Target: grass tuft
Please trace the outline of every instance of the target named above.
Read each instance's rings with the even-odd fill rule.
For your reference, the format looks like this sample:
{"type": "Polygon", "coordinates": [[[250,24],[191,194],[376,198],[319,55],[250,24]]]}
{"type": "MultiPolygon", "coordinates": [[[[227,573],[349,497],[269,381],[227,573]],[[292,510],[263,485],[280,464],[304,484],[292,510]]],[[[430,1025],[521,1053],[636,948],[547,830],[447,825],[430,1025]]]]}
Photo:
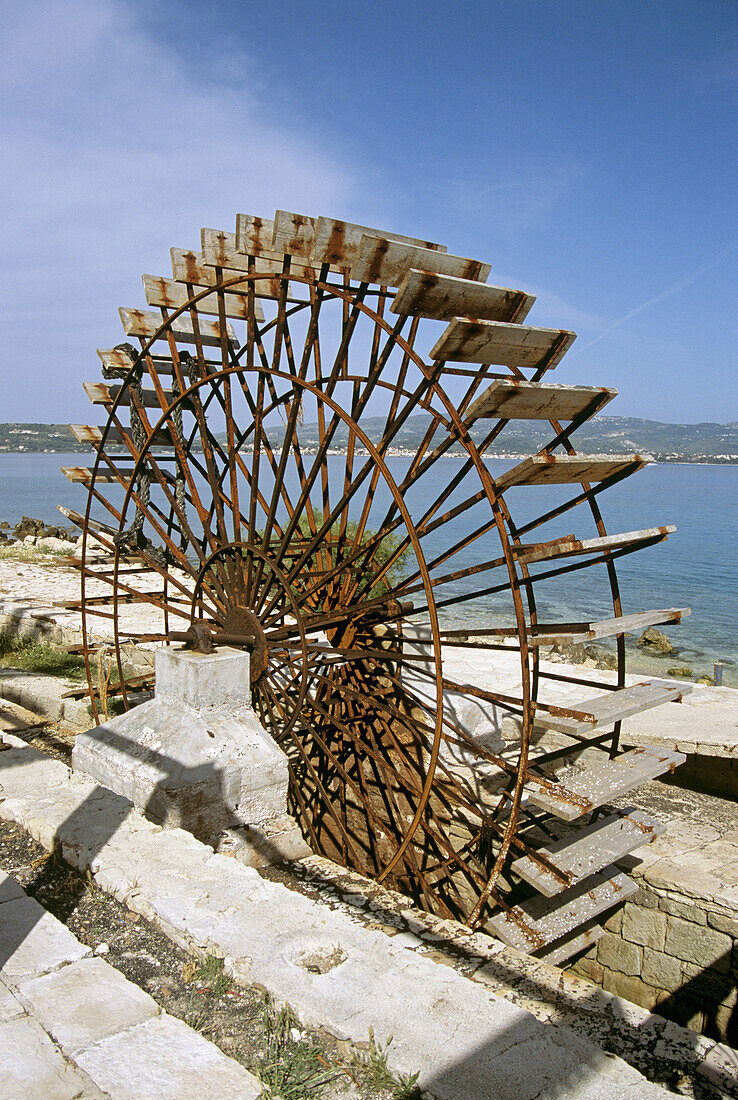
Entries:
{"type": "Polygon", "coordinates": [[[82,680],[85,676],[84,660],[81,656],[61,650],[48,643],[29,638],[20,638],[4,633],[0,633],[0,665],[22,669],[32,672],[68,678],[74,680],[82,680]]]}
{"type": "Polygon", "coordinates": [[[229,989],[230,983],[224,972],[224,964],[223,959],[208,955],[196,965],[193,979],[207,987],[213,996],[220,997],[229,989]]]}
{"type": "Polygon", "coordinates": [[[42,564],[50,558],[62,559],[69,556],[72,551],[66,550],[36,549],[35,545],[11,544],[9,545],[0,545],[0,560],[15,561],[30,564],[42,564]]]}
{"type": "Polygon", "coordinates": [[[334,1078],[342,1076],[343,1070],[332,1065],[316,1048],[301,1037],[297,1018],[288,1004],[277,1009],[268,993],[264,993],[262,1011],[263,1045],[255,1070],[263,1086],[262,1097],[283,1100],[308,1100],[321,1095],[322,1087],[334,1078]]]}
{"type": "Polygon", "coordinates": [[[355,1051],[352,1056],[352,1069],[361,1076],[363,1082],[373,1088],[385,1091],[394,1100],[418,1100],[423,1094],[418,1086],[419,1072],[409,1075],[395,1075],[388,1065],[388,1051],[393,1039],[390,1035],[383,1049],[376,1041],[373,1029],[370,1027],[368,1048],[366,1052],[355,1051]]]}
{"type": "MultiPolygon", "coordinates": [[[[329,1096],[333,1099],[353,1084],[358,1091],[351,1094],[377,1100],[420,1100],[422,1094],[417,1084],[419,1075],[395,1075],[388,1066],[387,1052],[391,1038],[383,1048],[377,1043],[372,1029],[364,1050],[339,1054],[334,1044],[320,1033],[304,1029],[289,1004],[279,1007],[263,987],[258,993],[256,987],[249,1015],[255,1029],[255,1050],[241,1062],[259,1079],[262,1089],[259,1100],[317,1100],[329,1096]]],[[[218,999],[228,995],[232,987],[224,972],[223,959],[208,956],[201,960],[191,959],[183,966],[182,975],[185,981],[197,987],[191,992],[189,1008],[183,1015],[186,1023],[207,1036],[218,1035],[214,1023],[218,999]],[[202,1002],[201,994],[208,994],[207,1003],[202,1002]]]]}

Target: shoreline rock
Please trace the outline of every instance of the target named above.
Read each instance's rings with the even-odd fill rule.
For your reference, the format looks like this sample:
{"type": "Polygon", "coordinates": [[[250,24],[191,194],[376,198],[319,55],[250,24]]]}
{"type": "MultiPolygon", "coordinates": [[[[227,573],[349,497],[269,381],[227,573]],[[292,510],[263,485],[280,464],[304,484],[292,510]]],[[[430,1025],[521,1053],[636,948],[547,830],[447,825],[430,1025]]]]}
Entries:
{"type": "Polygon", "coordinates": [[[639,648],[646,648],[651,651],[655,651],[662,655],[675,655],[675,650],[670,640],[663,632],[652,626],[646,629],[636,643],[639,648]]]}
{"type": "Polygon", "coordinates": [[[56,525],[50,525],[32,517],[25,516],[13,527],[6,521],[0,522],[0,544],[9,547],[33,547],[41,551],[70,554],[78,549],[78,534],[72,529],[56,525]]]}

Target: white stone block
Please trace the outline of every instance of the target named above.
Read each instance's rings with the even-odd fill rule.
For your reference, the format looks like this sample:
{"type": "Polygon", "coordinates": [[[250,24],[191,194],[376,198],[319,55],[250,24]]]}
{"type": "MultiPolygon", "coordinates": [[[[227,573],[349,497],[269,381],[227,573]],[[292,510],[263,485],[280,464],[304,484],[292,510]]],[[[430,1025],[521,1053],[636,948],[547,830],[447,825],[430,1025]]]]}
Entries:
{"type": "Polygon", "coordinates": [[[135,838],[143,823],[140,815],[136,814],[130,801],[98,785],[91,794],[67,817],[58,823],[55,830],[55,838],[61,846],[63,857],[79,870],[84,870],[93,863],[97,855],[105,848],[111,850],[135,843],[135,838]]]}
{"type": "Polygon", "coordinates": [[[159,1008],[154,1000],[107,963],[94,957],[64,967],[54,972],[19,985],[19,992],[42,1025],[67,1054],[131,1027],[159,1014],[159,1008]]]}
{"type": "Polygon", "coordinates": [[[738,1092],[738,1051],[723,1044],[716,1044],[707,1055],[698,1069],[698,1073],[720,1089],[724,1089],[728,1095],[735,1096],[738,1092]]]}
{"type": "Polygon", "coordinates": [[[24,1008],[7,985],[0,979],[0,1023],[14,1018],[24,1013],[24,1008]]]}
{"type": "Polygon", "coordinates": [[[0,955],[4,977],[14,983],[49,972],[68,962],[75,962],[91,953],[90,948],[79,943],[68,929],[31,898],[25,897],[0,905],[0,955]]]}
{"type": "Polygon", "coordinates": [[[25,893],[13,877],[0,873],[0,903],[19,899],[25,897],[25,893]]]}
{"type": "Polygon", "coordinates": [[[75,767],[130,801],[149,818],[168,827],[183,827],[205,842],[214,843],[226,829],[242,826],[260,827],[285,815],[288,783],[288,759],[259,723],[249,703],[249,654],[224,648],[212,656],[165,648],[156,652],[156,687],[154,699],[77,737],[73,755],[75,767]]]}
{"type": "Polygon", "coordinates": [[[217,851],[222,854],[233,857],[248,866],[253,867],[267,866],[274,863],[301,859],[311,855],[311,851],[294,820],[287,813],[271,820],[266,827],[251,825],[226,830],[219,840],[217,851]]]}
{"type": "Polygon", "coordinates": [[[63,764],[42,753],[32,753],[27,749],[18,749],[13,748],[2,751],[2,771],[0,771],[0,792],[12,792],[13,797],[37,797],[38,793],[67,782],[70,774],[69,769],[63,764]]]}
{"type": "Polygon", "coordinates": [[[66,1062],[61,1053],[37,1022],[25,1015],[0,1025],[0,1091],[4,1100],[68,1100],[90,1094],[84,1091],[85,1077],[66,1062]]]}
{"type": "Polygon", "coordinates": [[[261,1086],[255,1077],[202,1036],[177,1019],[165,1015],[147,1021],[78,1052],[75,1059],[99,1087],[118,1100],[203,1100],[207,1096],[219,1100],[255,1100],[261,1093],[261,1086]]]}
{"type": "Polygon", "coordinates": [[[199,709],[213,706],[234,709],[251,706],[250,689],[250,664],[248,652],[222,647],[213,654],[201,654],[186,650],[167,647],[156,651],[156,698],[172,699],[179,705],[199,709]]]}

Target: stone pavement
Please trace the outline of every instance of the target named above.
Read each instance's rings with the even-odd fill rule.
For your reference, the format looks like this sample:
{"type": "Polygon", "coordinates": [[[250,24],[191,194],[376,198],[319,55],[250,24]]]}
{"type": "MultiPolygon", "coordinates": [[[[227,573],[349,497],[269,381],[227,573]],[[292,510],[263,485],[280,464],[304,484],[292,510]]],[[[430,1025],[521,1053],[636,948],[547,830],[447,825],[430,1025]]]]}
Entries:
{"type": "Polygon", "coordinates": [[[86,699],[63,698],[63,693],[68,690],[80,687],[79,683],[60,677],[31,673],[12,668],[0,667],[0,698],[29,710],[52,721],[62,721],[68,726],[87,729],[91,720],[86,699]]]}
{"type": "MultiPolygon", "coordinates": [[[[566,1097],[575,1100],[659,1100],[669,1094],[623,1060],[566,1027],[542,1023],[534,1015],[430,955],[443,935],[434,933],[435,944],[408,933],[390,936],[375,922],[363,922],[347,908],[333,908],[260,876],[255,870],[211,850],[180,829],[163,830],[135,812],[131,804],[7,734],[2,737],[9,746],[0,752],[0,817],[20,823],[47,849],[57,843],[68,862],[91,873],[95,881],[191,952],[219,956],[234,980],[264,985],[278,1002],[290,1002],[305,1025],[325,1027],[342,1039],[365,1043],[371,1030],[382,1047],[393,1037],[389,1061],[395,1073],[420,1073],[420,1085],[441,1100],[531,1100],[535,1097],[566,1097]]],[[[157,1040],[165,1029],[181,1031],[182,1024],[147,1017],[112,1036],[84,1035],[84,1021],[53,1037],[74,1055],[77,1069],[116,1097],[146,1096],[148,1075],[136,1054],[136,1043],[156,1034],[147,1056],[159,1067],[169,1042],[157,1040]],[[116,1068],[126,1081],[110,1079],[116,1068]]],[[[28,928],[28,943],[42,935],[44,964],[61,982],[64,967],[90,965],[84,949],[55,939],[47,920],[48,935],[28,928]]],[[[703,1074],[720,1072],[720,1047],[695,1035],[703,1074]]],[[[208,1075],[208,1089],[196,1092],[199,1097],[237,1095],[225,1088],[212,1088],[215,1070],[204,1052],[199,1063],[208,1075]]],[[[9,977],[13,983],[34,980],[20,966],[9,977]]],[[[157,1096],[175,1095],[184,1100],[190,1093],[157,1087],[157,1096]]],[[[58,1096],[86,1095],[78,1077],[74,1090],[58,1096]]],[[[214,1049],[196,1034],[193,1038],[203,1052],[214,1049]]],[[[7,900],[0,907],[8,913],[22,900],[7,900]]],[[[134,994],[131,1011],[143,1002],[134,994]]]]}
{"type": "Polygon", "coordinates": [[[4,1100],[90,1100],[105,1096],[120,1100],[199,1100],[210,1096],[231,1100],[255,1100],[262,1087],[251,1074],[183,1022],[162,1012],[153,999],[78,941],[67,928],[32,899],[9,876],[0,876],[0,1041],[0,1092],[4,1100]]]}
{"type": "MultiPolygon", "coordinates": [[[[498,1095],[505,1100],[558,1096],[595,1098],[670,1095],[631,1068],[636,1064],[652,1077],[654,1059],[717,1089],[709,1095],[738,1096],[738,1062],[734,1051],[540,962],[519,956],[501,944],[417,912],[400,898],[402,932],[379,925],[374,901],[362,927],[364,898],[338,906],[324,889],[318,903],[263,878],[175,829],[163,831],[135,813],[131,804],[7,733],[0,737],[13,751],[0,751],[0,817],[18,822],[49,850],[57,843],[69,862],[92,875],[99,886],[157,925],[168,937],[192,952],[222,957],[235,981],[262,983],[277,1000],[290,1002],[306,1024],[325,1026],[339,1037],[364,1042],[371,1027],[382,1044],[394,1032],[390,1063],[397,1073],[421,1072],[421,1083],[437,1097],[470,1100],[498,1095]],[[457,947],[478,958],[471,968],[457,973],[452,960],[457,947]],[[609,1051],[615,1030],[622,1035],[614,1050],[628,1062],[605,1052],[599,1044],[606,1037],[609,1051]]],[[[319,870],[318,881],[333,877],[319,870]]]]}
{"type": "MultiPolygon", "coordinates": [[[[730,687],[713,687],[683,681],[667,675],[668,662],[664,662],[664,672],[628,673],[625,680],[627,686],[655,679],[691,689],[681,703],[668,703],[629,717],[623,724],[623,744],[652,744],[695,755],[738,758],[738,689],[730,687]]],[[[495,683],[495,690],[505,693],[520,694],[519,655],[515,652],[466,649],[462,650],[446,649],[444,653],[444,669],[449,678],[482,687],[495,683]]],[[[574,706],[601,693],[598,689],[548,680],[540,691],[547,702],[563,706],[574,706]]],[[[617,674],[611,671],[547,661],[543,656],[540,667],[543,672],[581,676],[609,685],[617,684],[617,674]]],[[[489,707],[494,725],[495,717],[494,708],[489,707]]]]}

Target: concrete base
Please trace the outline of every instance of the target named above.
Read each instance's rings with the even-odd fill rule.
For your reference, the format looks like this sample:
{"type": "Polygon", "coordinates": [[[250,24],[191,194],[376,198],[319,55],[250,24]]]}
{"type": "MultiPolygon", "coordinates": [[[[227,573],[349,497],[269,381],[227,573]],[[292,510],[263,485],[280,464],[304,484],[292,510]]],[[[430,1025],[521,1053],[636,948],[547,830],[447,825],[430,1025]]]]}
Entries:
{"type": "Polygon", "coordinates": [[[73,753],[73,766],[130,801],[151,820],[164,826],[185,828],[203,842],[219,846],[226,835],[268,836],[272,842],[232,844],[234,856],[256,866],[309,852],[294,822],[286,813],[288,776],[287,759],[256,718],[250,703],[249,654],[225,648],[210,656],[166,647],[156,652],[156,696],[132,710],[78,736],[73,753]]]}

